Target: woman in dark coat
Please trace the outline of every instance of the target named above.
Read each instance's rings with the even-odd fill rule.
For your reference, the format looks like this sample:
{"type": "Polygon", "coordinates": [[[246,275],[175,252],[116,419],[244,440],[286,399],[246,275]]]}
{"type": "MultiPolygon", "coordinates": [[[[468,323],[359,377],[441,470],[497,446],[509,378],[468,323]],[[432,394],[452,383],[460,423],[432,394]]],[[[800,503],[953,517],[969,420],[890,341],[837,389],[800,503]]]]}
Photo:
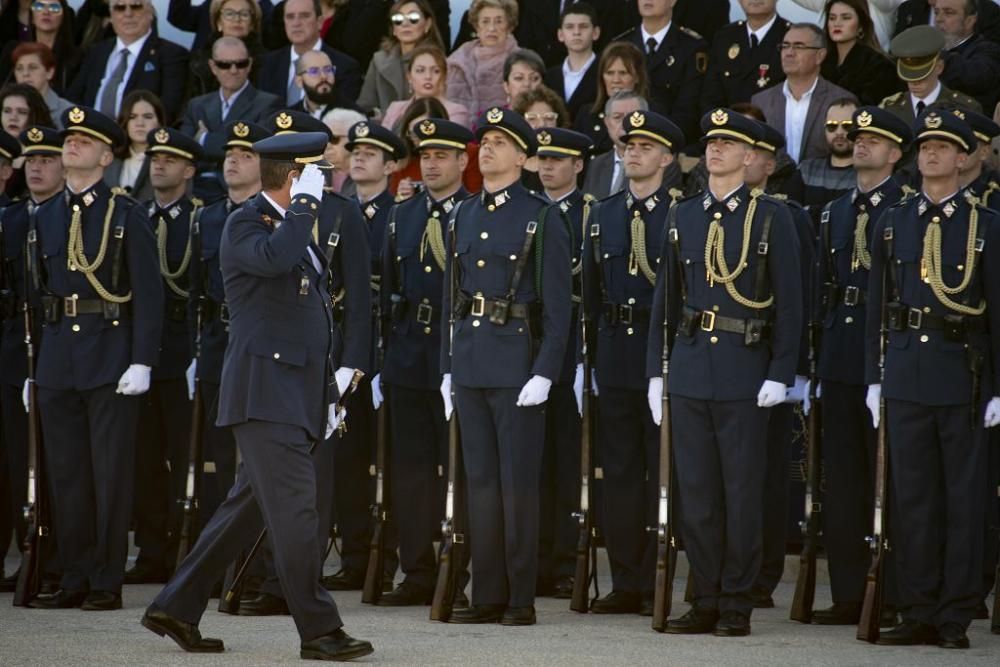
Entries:
{"type": "Polygon", "coordinates": [[[827,0],[823,13],[825,20],[827,43],[827,55],[821,70],[822,77],[856,95],[861,105],[877,105],[886,97],[902,90],[904,85],[897,75],[895,65],[879,49],[867,4],[864,0],[827,0]]]}

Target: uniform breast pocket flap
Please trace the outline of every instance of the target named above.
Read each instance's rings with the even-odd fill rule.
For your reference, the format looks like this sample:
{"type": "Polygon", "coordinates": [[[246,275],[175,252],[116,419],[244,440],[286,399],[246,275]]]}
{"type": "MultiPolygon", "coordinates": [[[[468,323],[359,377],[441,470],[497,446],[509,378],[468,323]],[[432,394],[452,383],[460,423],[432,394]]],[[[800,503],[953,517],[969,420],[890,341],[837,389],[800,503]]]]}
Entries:
{"type": "Polygon", "coordinates": [[[282,340],[267,336],[257,336],[250,341],[248,349],[254,356],[271,359],[278,363],[301,367],[306,364],[307,352],[303,345],[282,340]]]}

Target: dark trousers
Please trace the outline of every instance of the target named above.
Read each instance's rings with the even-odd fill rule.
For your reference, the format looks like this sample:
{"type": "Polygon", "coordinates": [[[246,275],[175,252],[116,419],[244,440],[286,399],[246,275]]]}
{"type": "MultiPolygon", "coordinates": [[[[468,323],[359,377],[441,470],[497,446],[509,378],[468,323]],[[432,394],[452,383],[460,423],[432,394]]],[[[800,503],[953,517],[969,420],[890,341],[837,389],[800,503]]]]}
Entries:
{"type": "Polygon", "coordinates": [[[455,384],[455,407],[462,427],[462,448],[468,488],[470,527],[472,535],[473,603],[477,605],[497,604],[512,607],[526,607],[534,603],[538,561],[539,480],[545,427],[545,406],[516,407],[520,388],[477,389],[455,384]]]}
{"type": "MultiPolygon", "coordinates": [[[[21,397],[22,388],[0,383],[0,423],[2,423],[2,442],[0,442],[0,558],[8,552],[12,534],[19,550],[23,548],[27,527],[24,515],[24,509],[27,499],[28,453],[27,430],[27,417],[21,397]]],[[[0,561],[0,573],[4,570],[0,561]]]]}
{"type": "Polygon", "coordinates": [[[899,601],[903,618],[940,626],[950,622],[967,627],[982,597],[983,528],[988,474],[987,434],[982,427],[982,410],[977,411],[974,429],[970,424],[970,405],[928,406],[890,399],[886,404],[894,514],[891,520],[891,532],[898,570],[899,601]]]}
{"type": "Polygon", "coordinates": [[[617,591],[652,595],[654,584],[656,549],[656,534],[647,529],[656,525],[656,509],[659,468],[659,430],[652,421],[645,391],[615,388],[601,386],[599,395],[601,439],[600,443],[604,480],[604,536],[611,568],[613,589],[617,591]]]}
{"type": "Polygon", "coordinates": [[[314,462],[308,451],[310,443],[306,432],[298,426],[256,421],[234,426],[233,432],[242,457],[236,481],[229,495],[206,525],[192,550],[152,605],[181,620],[197,625],[205,609],[212,588],[241,551],[250,547],[261,527],[266,527],[275,547],[275,562],[282,589],[302,641],[307,641],[333,631],[343,625],[335,603],[327,591],[321,587],[316,502],[316,472],[314,462]]]}
{"type": "Polygon", "coordinates": [[[128,397],[115,393],[116,386],[112,384],[85,391],[38,389],[46,453],[46,462],[50,477],[53,514],[63,575],[60,586],[71,591],[89,590],[120,592],[124,577],[133,490],[137,419],[139,410],[139,397],[128,397]]]}
{"type": "Polygon", "coordinates": [[[366,572],[372,525],[370,506],[373,498],[372,479],[369,470],[373,457],[376,430],[370,380],[366,378],[346,401],[347,416],[347,431],[342,436],[334,435],[333,519],[336,524],[341,540],[342,569],[362,573],[366,572]]]}
{"type": "Polygon", "coordinates": [[[762,560],[755,587],[772,594],[783,576],[786,549],[789,495],[790,491],[789,455],[794,423],[799,418],[794,404],[782,403],[771,408],[767,427],[766,467],[763,491],[762,516],[762,560]]]}
{"type": "Polygon", "coordinates": [[[577,538],[579,529],[578,520],[572,515],[579,510],[581,478],[580,471],[581,422],[571,383],[552,385],[546,410],[546,431],[542,462],[540,491],[541,497],[540,510],[539,573],[542,579],[574,576],[577,538]]]}
{"type": "Polygon", "coordinates": [[[225,498],[235,479],[236,463],[236,445],[230,427],[219,427],[215,425],[218,412],[219,385],[200,380],[204,419],[203,430],[203,457],[205,464],[203,472],[199,504],[200,524],[204,524],[225,498]]]}
{"type": "Polygon", "coordinates": [[[996,572],[1000,550],[1000,427],[995,427],[989,430],[990,443],[988,448],[989,472],[988,493],[987,497],[983,579],[983,599],[987,598],[994,589],[996,581],[996,572]]]}
{"type": "Polygon", "coordinates": [[[750,593],[759,571],[762,558],[762,503],[767,451],[767,426],[770,410],[757,407],[756,400],[718,402],[671,396],[673,443],[678,484],[683,508],[682,519],[684,542],[693,573],[695,607],[716,608],[721,612],[732,610],[750,616],[752,609],[750,593]]]}

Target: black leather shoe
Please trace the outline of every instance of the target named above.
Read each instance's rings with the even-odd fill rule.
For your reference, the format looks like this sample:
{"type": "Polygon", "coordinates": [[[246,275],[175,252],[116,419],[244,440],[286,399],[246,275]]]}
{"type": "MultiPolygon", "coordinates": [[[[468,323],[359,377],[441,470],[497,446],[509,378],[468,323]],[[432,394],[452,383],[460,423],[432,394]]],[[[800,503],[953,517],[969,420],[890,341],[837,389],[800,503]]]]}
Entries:
{"type": "Polygon", "coordinates": [[[120,593],[104,591],[91,591],[86,597],[80,606],[80,609],[86,611],[107,611],[118,610],[122,608],[122,598],[120,593]]]}
{"type": "Polygon", "coordinates": [[[971,646],[965,630],[962,626],[956,623],[944,623],[938,630],[938,646],[942,648],[955,649],[967,649],[971,646]]]}
{"type": "Polygon", "coordinates": [[[163,584],[167,582],[169,574],[165,567],[159,567],[146,563],[137,562],[131,569],[126,570],[125,574],[124,583],[128,585],[147,584],[163,584]]]}
{"type": "Polygon", "coordinates": [[[716,609],[692,607],[689,611],[679,618],[668,621],[665,632],[672,634],[704,634],[713,632],[720,615],[716,609]]]}
{"type": "Polygon", "coordinates": [[[574,585],[574,577],[570,576],[561,576],[554,582],[552,597],[555,599],[571,599],[574,585]]]}
{"type": "Polygon", "coordinates": [[[985,603],[986,602],[981,602],[978,606],[974,613],[973,620],[988,620],[990,617],[989,611],[985,603]]]}
{"type": "Polygon", "coordinates": [[[745,615],[731,609],[721,613],[719,620],[716,624],[713,634],[719,637],[736,637],[747,636],[751,634],[750,619],[745,615]]]}
{"type": "Polygon", "coordinates": [[[204,653],[220,653],[224,651],[224,642],[220,639],[202,637],[197,625],[191,624],[172,617],[161,610],[149,607],[140,622],[143,626],[160,636],[169,636],[180,647],[187,652],[204,653]]]}
{"type": "Polygon", "coordinates": [[[353,638],[348,635],[340,628],[333,632],[308,641],[301,644],[300,655],[302,659],[326,660],[331,661],[347,661],[373,653],[374,649],[370,642],[353,638]]]}
{"type": "Polygon", "coordinates": [[[616,614],[639,613],[641,601],[638,593],[618,591],[613,591],[606,596],[595,600],[591,606],[590,611],[597,614],[616,614]]]}
{"type": "Polygon", "coordinates": [[[404,581],[391,592],[381,595],[376,604],[378,606],[421,606],[431,604],[433,596],[433,590],[425,589],[404,581]]]}
{"type": "Polygon", "coordinates": [[[772,595],[764,589],[754,587],[750,593],[750,598],[754,608],[773,608],[775,605],[772,595]]]}
{"type": "Polygon", "coordinates": [[[77,608],[81,606],[88,595],[86,591],[70,591],[60,588],[54,594],[46,596],[38,596],[28,604],[31,608],[42,609],[62,609],[77,608]]]}
{"type": "Polygon", "coordinates": [[[500,622],[504,615],[505,605],[474,605],[463,608],[453,609],[449,622],[460,624],[483,624],[500,622]]]}
{"type": "Polygon", "coordinates": [[[16,590],[17,579],[20,571],[16,571],[11,575],[0,578],[0,592],[8,593],[16,590]]]}
{"type": "Polygon", "coordinates": [[[895,608],[889,605],[883,605],[880,615],[879,626],[881,628],[894,628],[899,622],[898,614],[895,608]]]}
{"type": "Polygon", "coordinates": [[[260,616],[291,615],[285,599],[263,592],[256,597],[250,600],[245,601],[241,599],[240,605],[237,614],[241,616],[260,616]]]}
{"type": "Polygon", "coordinates": [[[812,623],[822,625],[857,625],[860,619],[861,605],[856,602],[849,602],[845,603],[835,603],[830,607],[826,609],[816,610],[812,612],[812,623]]]}
{"type": "Polygon", "coordinates": [[[500,624],[506,626],[521,626],[534,625],[536,622],[536,615],[534,606],[529,606],[525,607],[507,607],[502,616],[500,624]]]}
{"type": "Polygon", "coordinates": [[[324,588],[335,591],[358,590],[362,590],[364,586],[365,573],[342,569],[335,574],[323,577],[321,581],[324,588]]]}
{"type": "Polygon", "coordinates": [[[912,620],[904,620],[903,622],[891,630],[881,633],[876,643],[880,645],[902,646],[913,645],[934,645],[938,643],[938,635],[936,629],[931,625],[912,620]]]}
{"type": "Polygon", "coordinates": [[[649,617],[653,616],[653,606],[654,602],[652,594],[642,594],[640,607],[638,612],[640,616],[649,617]]]}

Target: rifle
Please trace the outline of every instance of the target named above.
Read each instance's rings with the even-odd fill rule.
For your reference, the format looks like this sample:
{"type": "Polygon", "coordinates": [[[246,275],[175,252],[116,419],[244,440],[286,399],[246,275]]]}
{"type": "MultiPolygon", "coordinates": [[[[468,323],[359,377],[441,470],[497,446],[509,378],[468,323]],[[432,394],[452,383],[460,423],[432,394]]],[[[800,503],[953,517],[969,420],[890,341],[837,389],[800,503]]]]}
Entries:
{"type": "Polygon", "coordinates": [[[579,511],[572,514],[578,520],[579,532],[576,553],[576,565],[570,609],[582,613],[588,613],[590,601],[588,597],[591,581],[597,586],[596,565],[596,546],[594,540],[594,523],[590,508],[592,498],[591,479],[591,455],[594,439],[593,394],[585,309],[581,305],[580,310],[583,369],[582,411],[581,454],[581,487],[579,511]]]}
{"type": "MultiPolygon", "coordinates": [[[[375,481],[375,501],[371,507],[374,523],[369,552],[369,556],[362,596],[362,603],[376,604],[382,595],[383,589],[385,553],[385,529],[389,513],[387,468],[389,428],[388,423],[388,409],[384,397],[377,414],[375,481]]],[[[379,347],[383,349],[384,339],[380,334],[379,347]]]]}
{"type": "Polygon", "coordinates": [[[1000,562],[998,564],[995,575],[994,600],[992,608],[991,619],[991,634],[1000,634],[1000,562]]]}

